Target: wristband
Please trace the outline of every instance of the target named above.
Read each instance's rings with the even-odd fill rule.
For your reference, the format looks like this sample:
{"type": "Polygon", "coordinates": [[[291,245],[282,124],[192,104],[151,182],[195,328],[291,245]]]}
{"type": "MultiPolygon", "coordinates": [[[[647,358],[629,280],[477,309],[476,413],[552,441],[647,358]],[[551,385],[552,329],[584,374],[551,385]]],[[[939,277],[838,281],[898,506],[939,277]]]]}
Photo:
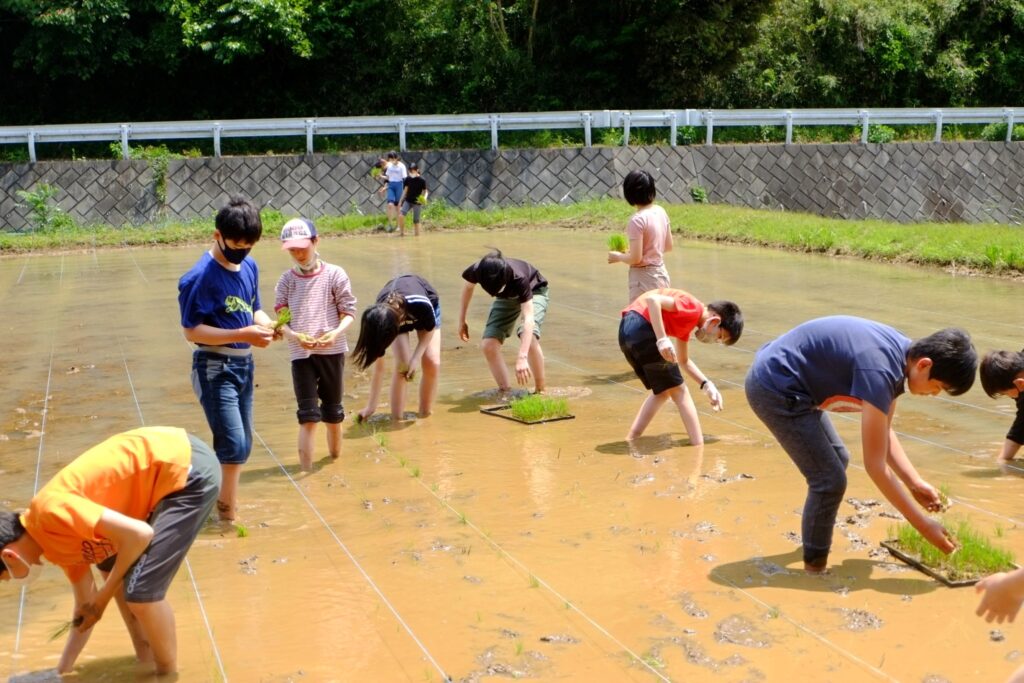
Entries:
{"type": "Polygon", "coordinates": [[[662,337],[657,340],[656,345],[659,351],[665,349],[669,349],[673,348],[672,342],[670,338],[666,337],[662,337]]]}
{"type": "Polygon", "coordinates": [[[701,390],[703,390],[708,383],[709,380],[705,379],[700,383],[699,388],[701,390]]]}

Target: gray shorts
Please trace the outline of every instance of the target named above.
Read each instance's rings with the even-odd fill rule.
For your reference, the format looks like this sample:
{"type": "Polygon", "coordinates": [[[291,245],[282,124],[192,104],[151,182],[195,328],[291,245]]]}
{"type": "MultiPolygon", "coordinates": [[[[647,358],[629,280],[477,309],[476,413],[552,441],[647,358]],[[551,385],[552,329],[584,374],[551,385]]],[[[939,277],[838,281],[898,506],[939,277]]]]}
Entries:
{"type": "MultiPolygon", "coordinates": [[[[514,329],[517,336],[522,334],[522,323],[517,328],[515,323],[519,320],[521,313],[521,305],[518,299],[508,299],[496,298],[492,304],[484,330],[482,338],[494,338],[503,343],[505,339],[511,335],[514,329]]],[[[534,324],[533,335],[539,341],[549,301],[547,286],[533,292],[534,324]]]]}
{"type": "MultiPolygon", "coordinates": [[[[164,599],[169,586],[203,524],[209,516],[219,494],[221,481],[221,466],[210,447],[193,435],[188,435],[192,446],[192,461],[185,487],[164,497],[157,505],[147,521],[153,528],[154,534],[150,544],[129,570],[124,580],[123,588],[126,601],[134,603],[156,602],[164,599]]],[[[103,571],[110,572],[116,560],[116,554],[97,566],[103,571]]]]}
{"type": "Polygon", "coordinates": [[[413,214],[413,219],[414,223],[419,223],[421,214],[422,205],[417,202],[415,203],[407,201],[404,201],[401,210],[401,215],[405,216],[411,211],[413,214]]]}

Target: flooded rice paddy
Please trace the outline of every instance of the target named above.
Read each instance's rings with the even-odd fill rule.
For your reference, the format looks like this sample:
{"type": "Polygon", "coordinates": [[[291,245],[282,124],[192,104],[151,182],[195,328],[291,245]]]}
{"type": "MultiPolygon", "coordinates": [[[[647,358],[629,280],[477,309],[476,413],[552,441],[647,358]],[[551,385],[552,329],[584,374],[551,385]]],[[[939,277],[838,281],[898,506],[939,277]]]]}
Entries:
{"type": "MultiPolygon", "coordinates": [[[[346,419],[342,458],[330,463],[321,431],[315,472],[299,473],[289,360],[283,343],[257,352],[256,444],[242,476],[240,517],[248,536],[212,523],[204,529],[168,594],[177,616],[181,681],[473,681],[512,679],[582,681],[1001,681],[1024,660],[1020,626],[993,626],[974,616],[974,590],[948,588],[893,561],[877,546],[896,519],[860,466],[858,421],[833,416],[854,455],[828,577],[808,577],[798,570],[803,481],[745,404],[741,385],[753,353],[761,344],[806,319],[839,312],[878,319],[916,338],[954,323],[970,330],[980,351],[1023,346],[1022,283],[957,277],[931,270],[700,243],[679,243],[668,261],[674,284],[704,299],[735,299],[747,316],[745,335],[735,347],[695,345],[691,355],[724,393],[725,411],[712,414],[698,394],[707,445],[690,448],[677,414],[665,408],[632,452],[622,440],[645,394],[617,348],[617,319],[627,297],[626,268],[605,263],[604,235],[578,232],[525,231],[325,240],[321,255],[347,269],[362,309],[392,275],[416,271],[434,284],[443,298],[443,357],[438,402],[433,417],[394,424],[376,417],[367,427],[346,419]],[[478,412],[494,402],[492,381],[477,343],[490,301],[478,288],[468,317],[473,343],[461,344],[455,330],[463,268],[486,252],[487,244],[534,263],[552,284],[543,342],[550,388],[568,399],[575,419],[528,427],[478,412]]],[[[0,467],[3,505],[18,509],[62,465],[105,436],[142,425],[181,425],[209,440],[208,428],[190,385],[190,349],[180,333],[175,283],[203,249],[195,246],[0,258],[6,344],[0,359],[0,467]]],[[[998,468],[993,460],[1013,415],[1012,401],[992,401],[977,387],[960,398],[901,397],[895,425],[913,462],[930,483],[948,485],[957,511],[1024,556],[1019,470],[998,468]]],[[[51,567],[24,597],[6,586],[0,592],[0,656],[6,676],[28,681],[55,665],[63,642],[48,637],[71,616],[71,593],[59,571],[51,567]]],[[[79,681],[136,681],[131,646],[116,610],[108,610],[79,661],[79,681]]],[[[255,250],[266,308],[288,259],[270,234],[255,250]]],[[[347,367],[345,404],[350,417],[364,405],[369,378],[347,367]]]]}

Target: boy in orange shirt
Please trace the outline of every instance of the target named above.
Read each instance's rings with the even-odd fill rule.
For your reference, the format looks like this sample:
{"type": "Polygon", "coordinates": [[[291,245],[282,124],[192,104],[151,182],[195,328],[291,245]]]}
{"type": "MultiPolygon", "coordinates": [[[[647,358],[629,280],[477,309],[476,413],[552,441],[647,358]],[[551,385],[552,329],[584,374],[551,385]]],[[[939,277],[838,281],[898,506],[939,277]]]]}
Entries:
{"type": "Polygon", "coordinates": [[[218,459],[207,445],[179,428],[147,427],[115,435],[79,456],[60,471],[32,499],[23,514],[0,511],[0,581],[26,585],[38,577],[44,560],[62,568],[72,585],[75,600],[73,625],[57,668],[60,674],[69,673],[112,597],[116,600],[140,662],[153,663],[158,674],[176,672],[176,640],[173,611],[165,599],[167,589],[219,495],[221,475],[218,459]],[[106,579],[97,590],[91,567],[96,563],[106,579]]]}

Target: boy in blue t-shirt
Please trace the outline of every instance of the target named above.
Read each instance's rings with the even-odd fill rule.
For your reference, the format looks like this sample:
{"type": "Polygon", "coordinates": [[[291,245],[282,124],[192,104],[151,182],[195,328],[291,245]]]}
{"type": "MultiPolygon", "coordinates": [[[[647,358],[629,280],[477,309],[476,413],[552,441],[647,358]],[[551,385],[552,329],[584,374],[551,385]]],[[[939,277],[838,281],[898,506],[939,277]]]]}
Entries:
{"type": "Polygon", "coordinates": [[[896,330],[884,324],[849,316],[836,316],[807,321],[760,348],[746,378],[746,394],[751,408],[777,439],[804,476],[809,487],[802,515],[803,567],[812,574],[825,571],[836,517],[847,486],[848,451],[824,411],[860,412],[864,468],[880,491],[929,542],[947,554],[956,547],[946,528],[913,504],[913,500],[932,512],[941,508],[938,490],[922,479],[907,457],[891,425],[897,398],[906,390],[915,395],[962,394],[972,386],[979,359],[966,331],[950,327],[913,342],[896,330]]]}
{"type": "Polygon", "coordinates": [[[234,196],[216,215],[213,247],[179,280],[179,304],[184,337],[197,346],[193,354],[192,383],[213,434],[213,446],[222,469],[222,489],[216,506],[221,520],[230,521],[235,519],[237,508],[237,490],[242,465],[247,461],[252,447],[252,413],[254,378],[254,366],[250,346],[265,347],[274,339],[273,321],[261,309],[256,262],[246,256],[262,235],[262,222],[258,211],[248,200],[234,196]]]}

